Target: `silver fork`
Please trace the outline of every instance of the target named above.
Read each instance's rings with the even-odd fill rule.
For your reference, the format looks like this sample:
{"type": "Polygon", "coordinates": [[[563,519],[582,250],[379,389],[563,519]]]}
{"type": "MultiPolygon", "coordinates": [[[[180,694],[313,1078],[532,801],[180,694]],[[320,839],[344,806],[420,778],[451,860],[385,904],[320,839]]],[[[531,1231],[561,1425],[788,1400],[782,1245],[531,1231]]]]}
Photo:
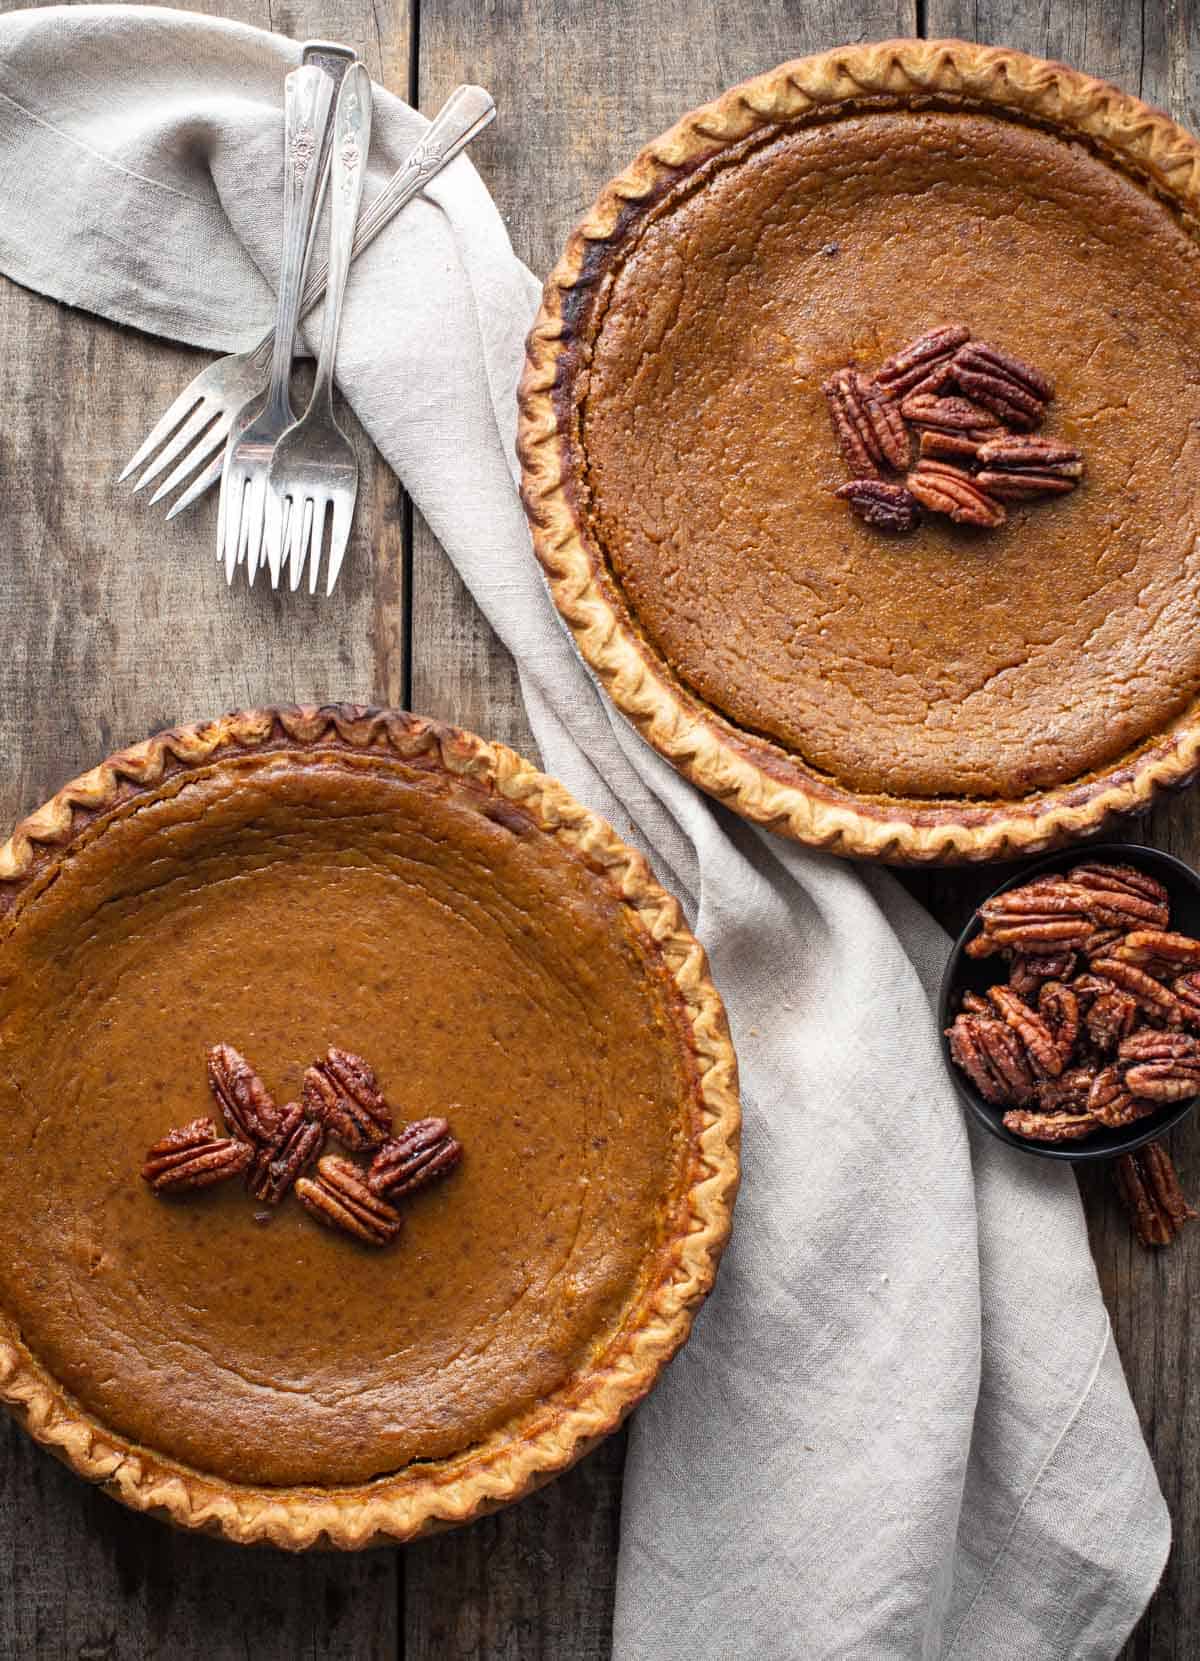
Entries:
{"type": "Polygon", "coordinates": [[[273,587],[278,586],[286,526],[291,591],[298,588],[305,561],[309,560],[309,592],[315,594],[327,514],[330,520],[330,545],[326,594],[332,593],[346,552],[358,488],[358,462],[353,447],[334,419],[333,379],[346,281],[369,149],[371,125],[371,82],[366,70],[358,64],[347,72],[338,95],[330,177],[330,241],[329,274],[321,340],[312,394],[306,413],[278,440],[269,468],[266,508],[265,549],[273,587]]]}
{"type": "MultiPolygon", "coordinates": [[[[150,498],[152,504],[168,494],[192,474],[203,459],[215,453],[215,477],[219,477],[231,415],[266,385],[272,355],[274,329],[251,351],[226,355],[200,373],[164,414],[119,476],[118,484],[146,462],[160,445],[164,447],[134,485],[136,495],[182,455],[183,459],[150,498]]],[[[315,40],[304,43],[302,64],[317,64],[331,76],[335,95],[346,69],[357,59],[353,49],[333,43],[315,40]]],[[[325,183],[331,131],[327,129],[320,159],[320,184],[325,183]]],[[[180,498],[168,518],[195,499],[190,492],[180,498]]],[[[321,203],[318,197],[312,225],[314,236],[321,203]]],[[[309,308],[310,284],[306,286],[303,315],[309,308]]]]}
{"type": "Polygon", "coordinates": [[[295,419],[290,400],[291,367],[302,292],[305,260],[320,177],[317,164],[334,94],[330,75],[317,65],[302,65],[285,79],[285,152],[283,199],[283,232],[275,336],[270,383],[260,409],[256,399],[251,417],[239,434],[236,424],[227,443],[222,474],[217,540],[229,584],[237,563],[244,558],[251,583],[258,567],[264,532],[268,466],[275,444],[295,419]]]}
{"type": "MultiPolygon", "coordinates": [[[[201,372],[170,406],[120,475],[120,483],[142,466],[164,443],[168,453],[159,457],[138,481],[134,491],[141,489],[179,456],[179,463],[150,499],[159,502],[202,468],[165,515],[169,521],[195,502],[220,478],[224,448],[236,413],[266,385],[274,340],[272,329],[252,351],[225,356],[201,372]]],[[[485,89],[464,84],[453,91],[430,126],[430,130],[363,213],[355,235],[351,259],[356,259],[412,198],[495,119],[495,104],[485,89]]],[[[323,260],[310,274],[300,306],[305,315],[322,299],[328,268],[323,260]]]]}

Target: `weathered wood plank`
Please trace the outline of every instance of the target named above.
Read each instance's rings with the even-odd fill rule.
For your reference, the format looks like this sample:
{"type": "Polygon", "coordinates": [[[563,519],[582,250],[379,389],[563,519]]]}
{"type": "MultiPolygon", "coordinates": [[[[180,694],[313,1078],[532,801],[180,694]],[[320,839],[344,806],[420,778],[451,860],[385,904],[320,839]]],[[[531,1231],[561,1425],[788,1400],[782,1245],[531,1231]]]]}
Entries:
{"type": "Polygon", "coordinates": [[[259,1552],[174,1532],[155,1520],[132,1515],[84,1484],[12,1427],[0,1455],[0,1580],[5,1588],[0,1623],[0,1657],[82,1661],[167,1661],[195,1657],[210,1661],[240,1661],[248,1655],[291,1661],[392,1661],[398,1654],[395,1554],[377,1551],[357,1557],[289,1555],[267,1550],[259,1552]]]}
{"type": "MultiPolygon", "coordinates": [[[[545,0],[421,0],[419,72],[421,105],[430,111],[457,80],[478,81],[493,91],[499,118],[472,153],[497,201],[518,253],[540,277],[549,270],[570,227],[606,180],[680,114],[739,80],[793,56],[850,40],[914,32],[916,7],[897,0],[745,7],[732,1],[671,7],[634,0],[588,7],[545,0]]],[[[410,1547],[405,1555],[404,1651],[409,1661],[604,1661],[609,1653],[623,1440],[618,1438],[531,1500],[476,1527],[410,1547]]],[[[413,558],[412,702],[415,708],[482,729],[532,753],[511,659],[482,622],[429,531],[417,522],[413,558]]]]}
{"type": "MultiPolygon", "coordinates": [[[[1200,1290],[1200,1236],[1192,1232],[1161,1257],[1144,1251],[1133,1241],[1106,1171],[1087,1171],[1081,1180],[1092,1244],[1121,1356],[1173,1518],[1176,1541],[1162,1586],[1123,1654],[1125,1661],[1182,1661],[1195,1655],[1200,1624],[1200,1458],[1187,1431],[1191,1410],[1189,1379],[1200,1367],[1200,1332],[1188,1318],[1200,1290]]],[[[1200,60],[1196,57],[1196,8],[1185,2],[1153,6],[1082,0],[1068,6],[1042,6],[1003,0],[929,0],[926,32],[1003,43],[1066,62],[1134,91],[1195,129],[1200,111],[1200,60]]],[[[1195,865],[1200,859],[1200,798],[1193,791],[1157,809],[1151,817],[1120,832],[1165,848],[1195,865]]],[[[947,877],[932,885],[930,902],[948,926],[959,926],[971,904],[966,889],[992,885],[1001,878],[991,870],[971,885],[947,877]]],[[[1172,1136],[1172,1148],[1189,1195],[1200,1196],[1200,1128],[1194,1118],[1172,1136]]]]}
{"type": "MultiPolygon", "coordinates": [[[[10,824],[76,771],[157,727],[265,701],[398,696],[403,679],[403,544],[399,486],[360,431],[355,433],[363,479],[354,542],[339,591],[331,602],[226,587],[214,558],[214,504],[210,501],[170,525],[112,482],[150,423],[206,360],[204,355],[110,326],[0,282],[0,354],[5,366],[5,417],[0,436],[0,501],[5,529],[6,571],[0,591],[0,753],[8,760],[0,786],[0,823],[10,824]]],[[[3,1418],[0,1443],[0,1657],[106,1658],[332,1657],[388,1661],[398,1653],[398,1574],[395,1553],[299,1560],[272,1551],[250,1552],[171,1532],[155,1521],[132,1516],[70,1475],[3,1418]]],[[[408,55],[407,0],[307,2],[275,10],[274,26],[295,34],[341,38],[356,46],[377,78],[406,91],[408,55]]],[[[206,0],[205,9],[271,27],[271,0],[206,0]]]]}

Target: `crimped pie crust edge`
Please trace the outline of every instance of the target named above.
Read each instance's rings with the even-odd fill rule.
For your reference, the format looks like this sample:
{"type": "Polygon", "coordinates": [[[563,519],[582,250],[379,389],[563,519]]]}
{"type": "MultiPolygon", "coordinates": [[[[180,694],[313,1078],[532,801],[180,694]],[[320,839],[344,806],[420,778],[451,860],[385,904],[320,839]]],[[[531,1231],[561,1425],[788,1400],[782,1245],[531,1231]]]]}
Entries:
{"type": "Polygon", "coordinates": [[[89,826],[183,770],[256,753],[344,749],[434,768],[522,809],[539,827],[582,855],[638,914],[661,951],[680,993],[694,1040],[700,1127],[693,1138],[686,1229],[674,1239],[663,1273],[643,1294],[633,1321],[622,1330],[602,1365],[485,1441],[448,1460],[413,1467],[359,1487],[329,1490],[235,1485],[198,1473],[125,1440],[83,1411],[31,1354],[0,1314],[0,1396],[33,1437],[80,1474],[134,1509],[245,1544],[352,1549],[409,1539],[470,1520],[527,1494],[573,1463],[615,1428],[645,1394],[688,1335],[693,1317],[711,1287],[730,1228],[739,1174],[740,1113],[736,1062],[723,1006],[710,978],[705,953],[687,927],[677,902],[657,884],[645,860],[564,788],[507,748],[451,727],[395,711],[339,705],[264,707],[162,732],[115,755],[68,784],[20,824],[0,851],[0,918],[89,826]]]}
{"type": "Polygon", "coordinates": [[[702,163],[768,127],[867,101],[961,100],[965,107],[1002,110],[1088,142],[1175,203],[1188,216],[1200,219],[1200,143],[1171,119],[1118,88],[1065,66],[1011,49],[951,40],[900,39],[841,48],[783,64],[691,112],[651,143],[604,189],[572,234],[548,281],[530,337],[520,391],[518,439],[523,495],[534,543],[553,597],[583,657],[622,712],[685,776],[743,816],[789,837],[843,855],[907,864],[983,861],[1030,855],[1101,831],[1115,817],[1144,809],[1159,792],[1189,783],[1200,768],[1200,700],[1152,739],[1100,772],[1014,802],[863,796],[806,774],[803,764],[766,740],[738,729],[682,685],[631,623],[581,525],[556,397],[577,373],[573,354],[588,332],[571,321],[605,279],[606,265],[638,213],[702,163]]]}

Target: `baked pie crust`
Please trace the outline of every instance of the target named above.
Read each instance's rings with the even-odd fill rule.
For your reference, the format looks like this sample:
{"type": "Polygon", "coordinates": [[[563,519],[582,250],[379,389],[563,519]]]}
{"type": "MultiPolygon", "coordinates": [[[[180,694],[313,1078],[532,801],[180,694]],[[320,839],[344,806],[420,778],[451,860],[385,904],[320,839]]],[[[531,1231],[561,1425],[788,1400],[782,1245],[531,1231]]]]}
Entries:
{"type": "MultiPolygon", "coordinates": [[[[706,381],[705,348],[723,352],[721,330],[736,333],[741,316],[763,317],[769,281],[749,255],[746,277],[731,259],[710,282],[729,285],[733,317],[721,317],[700,346],[685,325],[696,322],[695,306],[679,328],[687,374],[673,382],[665,371],[641,400],[619,378],[668,336],[706,248],[725,254],[724,208],[737,215],[732,184],[751,164],[783,174],[785,145],[809,146],[807,166],[820,182],[821,145],[830,145],[835,180],[861,178],[851,149],[832,154],[843,135],[874,120],[924,124],[932,148],[955,121],[1001,129],[1032,156],[1030,200],[1052,170],[1037,161],[1038,149],[1106,175],[1132,202],[1129,212],[1163,218],[1163,234],[1194,242],[1200,208],[1200,145],[1173,120],[1115,88],[1071,69],[1010,50],[955,41],[899,40],[844,48],[782,65],[690,113],[643,150],[601,193],[570,239],[545,288],[521,386],[519,448],[534,544],[556,603],[583,657],[622,712],[688,778],[748,819],[810,845],[896,863],[983,861],[1037,852],[1099,831],[1114,816],[1144,808],[1158,791],[1189,782],[1200,766],[1200,666],[1164,632],[1147,675],[1146,658],[1130,667],[1143,619],[1135,610],[1124,640],[1114,639],[1110,681],[1096,671],[1095,694],[1053,715],[1055,689],[1065,683],[1052,663],[1041,691],[1052,742],[1040,746],[1041,714],[1022,689],[1020,651],[982,667],[973,683],[952,653],[943,662],[920,662],[910,680],[927,696],[940,759],[923,774],[906,751],[905,734],[925,742],[918,714],[886,734],[888,758],[880,756],[871,711],[903,696],[902,678],[864,673],[855,710],[834,736],[823,727],[819,684],[799,718],[786,683],[793,667],[799,679],[821,645],[809,632],[809,662],[789,657],[785,613],[756,663],[745,665],[763,636],[723,629],[724,580],[734,591],[744,575],[737,535],[766,514],[782,542],[790,530],[776,488],[785,467],[733,452],[756,480],[774,465],[763,496],[736,477],[723,497],[719,479],[703,496],[680,485],[681,510],[655,512],[654,472],[639,449],[657,444],[658,477],[686,477],[705,420],[697,411],[709,396],[733,433],[733,348],[706,381]],[[1035,714],[1026,751],[1034,784],[1021,789],[1022,747],[1010,734],[991,789],[985,771],[991,723],[1003,723],[1003,687],[1015,683],[1035,714]],[[939,677],[953,682],[954,694],[937,707],[939,677]],[[693,532],[688,510],[707,511],[704,532],[693,532]],[[971,709],[987,697],[986,712],[974,725],[971,709]],[[938,789],[939,767],[957,786],[938,789]],[[700,570],[707,560],[721,581],[711,581],[700,570]],[[671,591],[684,566],[682,598],[671,591]]],[[[844,517],[844,506],[829,499],[841,478],[817,385],[824,374],[859,354],[859,343],[793,377],[826,426],[823,440],[830,467],[807,495],[826,511],[838,537],[860,540],[858,570],[877,558],[899,572],[912,542],[906,538],[881,538],[844,517]]],[[[798,353],[807,312],[783,303],[745,344],[746,383],[774,390],[785,383],[782,369],[773,383],[760,364],[799,315],[789,344],[798,353]]],[[[914,315],[894,338],[875,338],[877,362],[925,328],[950,321],[936,291],[914,298],[927,273],[916,269],[902,298],[914,315]]],[[[1063,514],[1119,511],[1105,507],[1103,459],[1068,507],[1039,506],[1038,535],[1065,535],[1063,514]]],[[[979,533],[937,530],[955,559],[976,561],[976,572],[998,558],[979,533]]],[[[741,594],[764,592],[774,550],[765,530],[752,555],[762,557],[741,594]]],[[[1165,524],[1171,507],[1132,497],[1147,539],[1165,524]]],[[[1196,274],[1181,259],[1166,278],[1192,305],[1196,274]]],[[[1009,304],[1015,327],[1036,272],[1023,266],[1009,304]]],[[[781,556],[817,585],[797,534],[781,556]]],[[[1089,675],[1098,663],[1081,622],[1074,659],[1089,675]]],[[[1062,405],[1063,419],[1090,422],[1100,432],[1106,412],[1062,405]]],[[[886,334],[864,302],[863,336],[886,334]]],[[[1197,607],[1177,594],[1182,633],[1197,607]]],[[[847,281],[863,284],[872,276],[867,258],[847,281]]],[[[1120,607],[1098,601],[1095,628],[1120,607]]],[[[1169,555],[1182,569],[1192,555],[1181,543],[1169,555]]],[[[837,254],[839,245],[799,249],[800,255],[837,254]]],[[[963,315],[989,339],[993,323],[963,315]]],[[[1186,348],[1181,338],[1179,373],[1187,386],[1186,348]]],[[[1187,453],[1176,456],[1177,476],[1188,474],[1187,453]]],[[[1177,449],[1191,416],[1165,447],[1177,449]]],[[[1103,247],[1102,216],[1097,217],[1095,247],[1103,247]]],[[[775,410],[786,439],[787,408],[775,410]]],[[[1162,570],[1142,585],[1152,595],[1162,570]]],[[[1019,354],[1022,341],[997,343],[1019,354]]]]}
{"type": "MultiPolygon", "coordinates": [[[[538,874],[554,862],[583,908],[595,893],[598,918],[612,917],[619,962],[647,963],[646,1011],[666,1010],[658,1026],[648,1014],[646,1043],[673,1046],[663,1077],[684,1080],[682,1099],[665,1093],[664,1122],[672,1184],[657,1218],[635,1223],[611,1250],[628,1251],[639,1266],[623,1303],[557,1387],[448,1457],[420,1459],[369,1480],[333,1483],[242,1481],[197,1468],[109,1427],[28,1348],[11,1312],[0,1299],[0,1396],[32,1435],[82,1476],[135,1509],[242,1543],[353,1548],[409,1538],[475,1518],[529,1492],[566,1468],[621,1422],[686,1338],[695,1312],[710,1289],[729,1229],[738,1176],[739,1115],[736,1064],[721,1003],[710,979],[704,953],[685,925],[678,904],[656,884],[644,859],[557,783],[501,745],[409,715],[348,705],[263,708],[161,733],[116,755],[68,785],[20,824],[0,853],[0,955],[6,938],[26,940],[46,896],[87,883],[116,827],[116,846],[165,806],[178,814],[156,852],[168,865],[179,853],[178,835],[215,816],[218,837],[249,776],[252,790],[324,770],[336,782],[321,785],[332,814],[345,813],[343,777],[395,780],[435,798],[442,826],[462,809],[476,828],[465,832],[473,861],[485,849],[481,893],[491,894],[498,879],[485,850],[535,835],[546,842],[512,855],[538,874]],[[187,820],[172,805],[195,797],[204,809],[187,820]]],[[[89,1246],[76,1166],[88,1157],[83,1139],[69,1154],[57,1199],[71,1239],[66,1273],[80,1275],[86,1301],[86,1274],[106,1271],[106,1226],[123,1249],[122,1228],[209,1228],[225,1214],[178,1209],[163,1222],[165,1202],[148,1195],[137,1178],[143,1147],[122,1145],[113,1155],[113,1196],[102,1201],[99,1243],[89,1246]]],[[[262,1238],[288,1244],[287,1226],[312,1231],[302,1250],[330,1254],[320,1262],[346,1275],[385,1259],[416,1275],[420,1251],[405,1259],[406,1240],[382,1255],[310,1226],[299,1207],[292,1225],[279,1214],[272,1229],[255,1233],[251,1204],[228,1184],[252,1252],[262,1238]]],[[[181,891],[192,916],[205,916],[202,862],[184,859],[181,891]]],[[[157,1251],[152,1238],[130,1273],[151,1280],[138,1294],[170,1304],[170,1294],[146,1259],[157,1251]]],[[[220,1461],[236,1460],[245,1399],[232,1396],[220,1461]]],[[[495,1034],[466,1030],[455,1041],[494,1056],[495,1034]]],[[[224,852],[233,884],[254,865],[255,842],[247,864],[224,852]]],[[[590,1028],[583,1022],[557,1058],[571,1064],[571,1042],[583,1044],[590,1028]]],[[[590,1267],[585,1263],[570,1295],[586,1300],[590,1267]]],[[[398,822],[377,814],[381,851],[398,822]]],[[[122,866],[109,893],[96,895],[100,912],[128,875],[122,866]]],[[[458,1173],[428,1192],[452,1197],[458,1173]]],[[[162,1371],[180,1366],[178,1348],[169,1344],[162,1371]]],[[[31,1155],[24,1145],[6,1152],[22,1168],[31,1155]]],[[[530,928],[517,926],[517,949],[527,954],[530,928]]],[[[197,1090],[203,1096],[203,1048],[197,1051],[197,1090]]],[[[487,1154],[482,1132],[476,1140],[477,1172],[487,1154]]],[[[17,1219],[0,1215],[0,1230],[19,1231],[17,1219]]],[[[620,1180],[622,1149],[612,1149],[612,1170],[620,1180]]],[[[333,867],[345,869],[345,843],[339,843],[333,867]]],[[[235,1371],[241,1352],[215,1360],[235,1371]]],[[[120,1017],[120,998],[99,1013],[120,1017]]],[[[78,1042],[96,1030],[81,1019],[78,1042]]],[[[613,1047],[636,1041],[613,1031],[613,1047]]],[[[166,1446],[175,1430],[159,1418],[166,1446]]],[[[196,1252],[220,1252],[220,1244],[201,1244],[196,1252]]],[[[351,1355],[349,1410],[355,1412],[351,1355]]],[[[139,901],[137,928],[149,927],[139,901]]],[[[403,1112],[402,1082],[392,1098],[403,1112]]],[[[487,1003],[487,964],[479,982],[487,1003]]],[[[168,1254],[181,1235],[168,1234],[168,1254]]],[[[10,1203],[19,1186],[6,1182],[10,1203]]]]}

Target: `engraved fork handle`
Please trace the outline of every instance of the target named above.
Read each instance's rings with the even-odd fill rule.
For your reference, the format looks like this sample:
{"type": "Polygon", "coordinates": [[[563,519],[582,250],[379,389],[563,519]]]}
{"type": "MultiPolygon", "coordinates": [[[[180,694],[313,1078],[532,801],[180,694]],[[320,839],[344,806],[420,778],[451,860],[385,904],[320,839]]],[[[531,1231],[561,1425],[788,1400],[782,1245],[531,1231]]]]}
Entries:
{"type": "MultiPolygon", "coordinates": [[[[496,107],[489,93],[479,86],[461,85],[450,94],[426,134],[359,219],[350,254],[352,262],[441,168],[475,139],[495,119],[496,107]]],[[[328,262],[322,261],[309,273],[300,306],[300,316],[306,315],[323,297],[328,277],[328,262]]],[[[267,356],[275,339],[273,330],[264,336],[253,354],[267,356]]]]}
{"type": "Polygon", "coordinates": [[[333,80],[323,68],[309,63],[290,72],[285,81],[284,219],[276,322],[267,408],[277,415],[290,416],[289,381],[303,286],[304,267],[312,216],[321,174],[319,162],[333,94],[333,80]]]}
{"type": "MultiPolygon", "coordinates": [[[[353,49],[336,43],[319,40],[306,41],[302,50],[302,64],[313,64],[325,70],[332,80],[332,96],[331,107],[335,108],[342,81],[350,66],[359,61],[353,49]]],[[[310,272],[329,176],[329,168],[333,139],[334,122],[330,120],[326,124],[319,159],[318,187],[310,222],[304,269],[310,272]]],[[[305,309],[302,299],[300,316],[305,316],[305,309]]]]}
{"type": "Polygon", "coordinates": [[[371,132],[372,92],[370,76],[361,64],[357,64],[345,74],[336,108],[335,129],[330,171],[330,236],[327,291],[317,368],[311,400],[332,415],[332,384],[344,294],[361,199],[371,132]]]}

